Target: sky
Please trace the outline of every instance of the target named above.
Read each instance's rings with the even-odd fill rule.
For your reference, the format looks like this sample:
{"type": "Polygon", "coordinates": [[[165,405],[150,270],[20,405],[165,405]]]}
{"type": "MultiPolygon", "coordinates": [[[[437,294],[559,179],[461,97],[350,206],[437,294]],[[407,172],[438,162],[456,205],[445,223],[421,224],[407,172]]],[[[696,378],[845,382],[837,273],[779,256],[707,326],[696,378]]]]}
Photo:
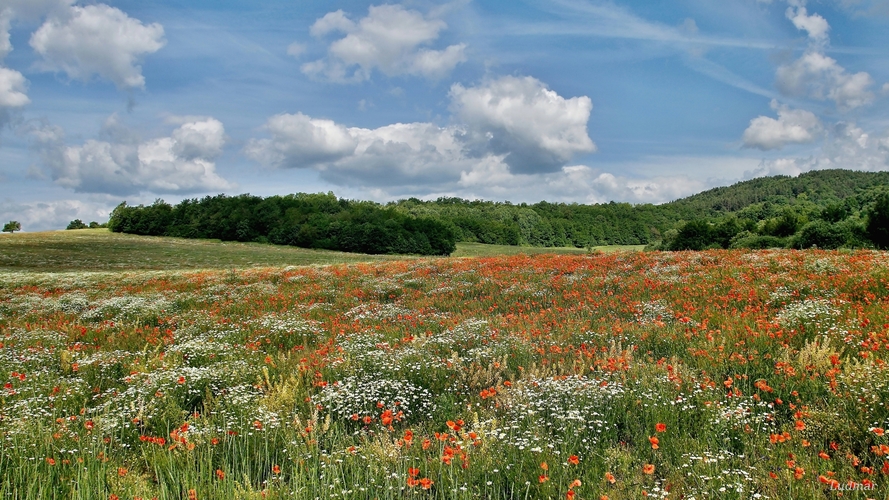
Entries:
{"type": "Polygon", "coordinates": [[[18,220],[25,231],[63,229],[72,219],[103,222],[118,203],[149,204],[160,198],[170,203],[222,193],[266,196],[333,191],[338,197],[385,202],[412,197],[433,200],[442,196],[514,202],[662,203],[712,188],[766,175],[794,175],[814,169],[843,168],[872,171],[889,169],[889,0],[673,0],[669,2],[614,0],[479,0],[376,2],[359,1],[229,0],[0,0],[0,221],[18,220]]]}

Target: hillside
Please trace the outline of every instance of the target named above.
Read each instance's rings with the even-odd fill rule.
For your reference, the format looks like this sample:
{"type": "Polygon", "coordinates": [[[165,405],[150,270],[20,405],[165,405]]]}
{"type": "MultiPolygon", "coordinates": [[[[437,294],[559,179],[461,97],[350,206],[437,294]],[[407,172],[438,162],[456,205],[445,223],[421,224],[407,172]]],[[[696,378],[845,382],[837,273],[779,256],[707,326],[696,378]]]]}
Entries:
{"type": "Polygon", "coordinates": [[[837,169],[806,172],[796,177],[784,176],[763,177],[737,183],[730,186],[714,188],[694,195],[661,205],[665,208],[672,208],[680,212],[703,216],[738,211],[756,203],[767,202],[781,204],[802,194],[815,204],[823,205],[859,195],[878,186],[889,186],[889,172],[865,172],[837,169]]]}

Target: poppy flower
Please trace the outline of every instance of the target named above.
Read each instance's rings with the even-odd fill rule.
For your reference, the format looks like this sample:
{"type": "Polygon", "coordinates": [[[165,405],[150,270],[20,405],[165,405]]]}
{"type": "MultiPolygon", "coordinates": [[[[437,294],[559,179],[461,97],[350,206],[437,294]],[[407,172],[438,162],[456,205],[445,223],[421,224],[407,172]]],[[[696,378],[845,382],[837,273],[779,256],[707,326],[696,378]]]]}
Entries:
{"type": "Polygon", "coordinates": [[[657,423],[655,426],[655,428],[656,432],[661,433],[666,431],[667,427],[665,423],[657,423]]]}
{"type": "Polygon", "coordinates": [[[647,475],[651,475],[654,474],[655,470],[655,466],[652,464],[645,464],[642,469],[642,472],[647,475]]]}
{"type": "Polygon", "coordinates": [[[615,484],[616,480],[615,476],[610,472],[606,472],[604,475],[605,480],[609,482],[611,484],[615,484]]]}

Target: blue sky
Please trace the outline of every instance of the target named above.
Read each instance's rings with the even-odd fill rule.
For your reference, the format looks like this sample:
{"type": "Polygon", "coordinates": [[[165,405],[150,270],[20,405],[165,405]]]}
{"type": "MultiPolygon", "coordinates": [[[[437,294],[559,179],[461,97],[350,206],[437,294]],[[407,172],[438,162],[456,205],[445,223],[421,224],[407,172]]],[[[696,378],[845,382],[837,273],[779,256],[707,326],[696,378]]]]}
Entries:
{"type": "Polygon", "coordinates": [[[104,221],[117,203],[150,203],[159,197],[171,202],[218,193],[263,195],[331,191],[342,197],[387,201],[414,196],[426,199],[448,196],[519,202],[553,201],[659,203],[749,178],[827,168],[887,170],[889,158],[889,0],[676,0],[672,2],[574,0],[342,2],[111,0],[0,0],[0,220],[19,220],[26,231],[61,229],[72,219],[104,221]]]}

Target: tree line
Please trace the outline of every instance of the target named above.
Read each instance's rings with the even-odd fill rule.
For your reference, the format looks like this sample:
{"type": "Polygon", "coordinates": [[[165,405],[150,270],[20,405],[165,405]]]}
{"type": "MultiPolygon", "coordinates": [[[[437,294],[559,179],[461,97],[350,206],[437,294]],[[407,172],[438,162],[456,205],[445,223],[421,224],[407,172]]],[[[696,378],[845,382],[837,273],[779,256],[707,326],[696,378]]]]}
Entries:
{"type": "Polygon", "coordinates": [[[300,193],[284,196],[261,197],[248,195],[231,196],[221,195],[185,200],[174,206],[159,199],[149,206],[129,206],[124,202],[114,209],[107,224],[111,231],[143,235],[215,239],[226,241],[254,242],[373,254],[399,254],[448,255],[455,250],[456,236],[446,224],[428,217],[414,217],[372,202],[338,199],[333,193],[321,194],[300,193]]]}
{"type": "Polygon", "coordinates": [[[187,200],[172,206],[160,200],[149,206],[132,207],[122,203],[113,213],[108,225],[112,230],[138,234],[258,242],[368,253],[402,253],[444,255],[454,251],[456,241],[506,245],[583,248],[604,245],[647,245],[649,249],[676,250],[714,248],[753,248],[790,247],[794,248],[885,247],[889,244],[880,234],[888,228],[889,200],[880,197],[889,191],[889,172],[858,172],[838,169],[807,172],[796,177],[780,176],[760,178],[710,190],[661,205],[612,202],[592,205],[541,202],[533,204],[471,200],[449,197],[428,201],[412,198],[386,204],[338,199],[332,194],[296,194],[263,198],[249,195],[231,196],[223,195],[187,200]]]}

